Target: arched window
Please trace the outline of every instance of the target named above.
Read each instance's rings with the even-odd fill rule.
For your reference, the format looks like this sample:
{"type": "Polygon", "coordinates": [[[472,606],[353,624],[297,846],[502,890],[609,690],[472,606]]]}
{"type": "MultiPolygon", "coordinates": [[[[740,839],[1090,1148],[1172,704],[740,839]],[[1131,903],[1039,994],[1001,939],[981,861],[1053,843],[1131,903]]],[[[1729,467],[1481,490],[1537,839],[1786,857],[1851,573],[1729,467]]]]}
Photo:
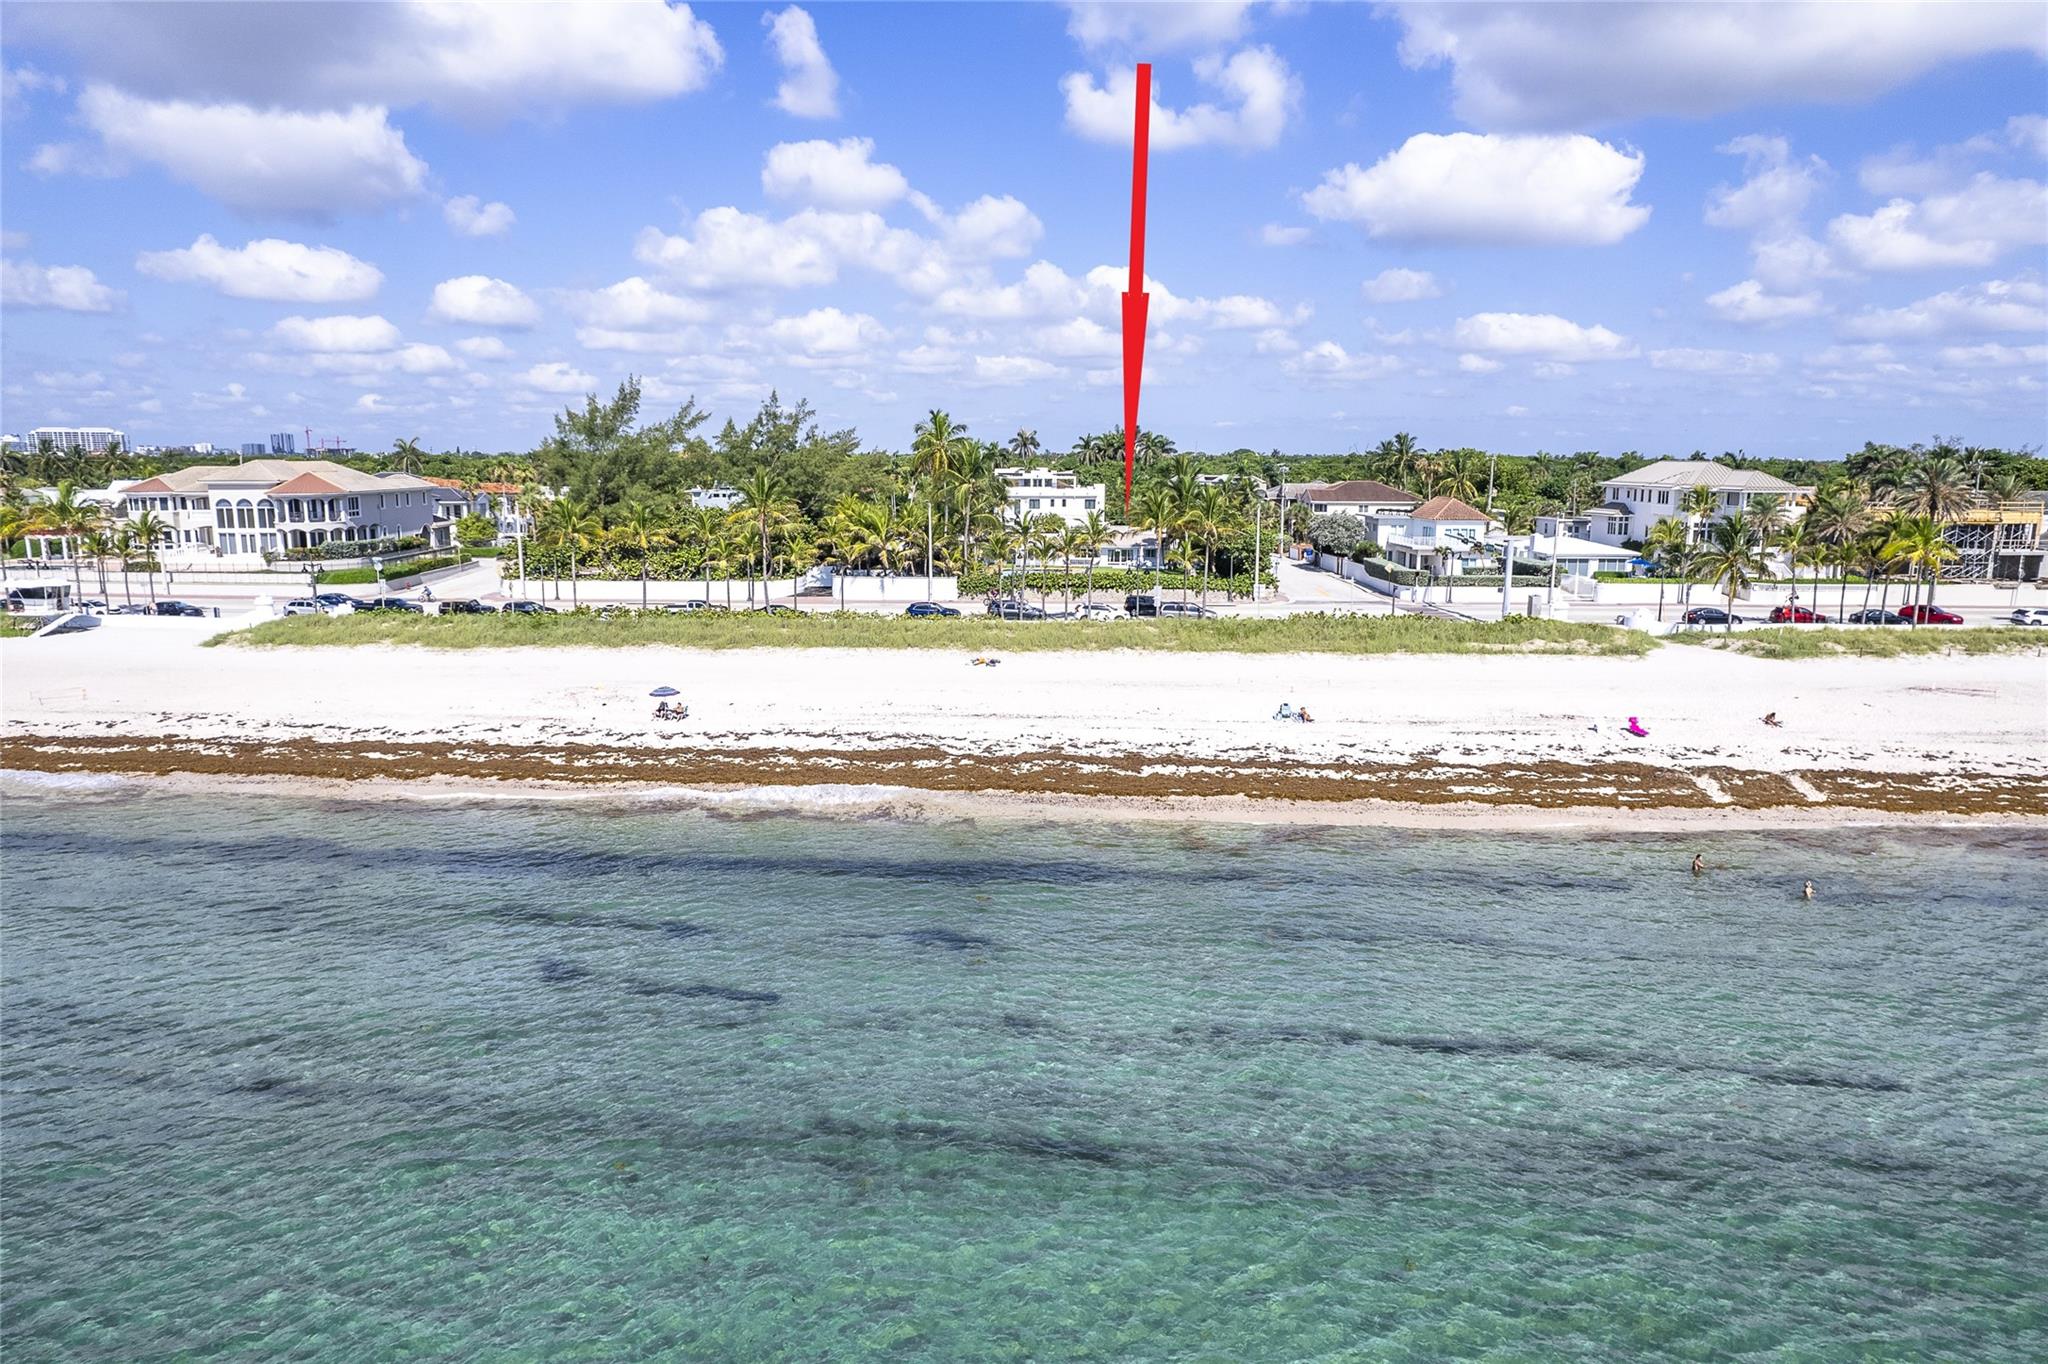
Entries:
{"type": "Polygon", "coordinates": [[[259,525],[264,528],[273,528],[277,523],[276,509],[274,504],[266,500],[258,504],[259,525]]]}
{"type": "Polygon", "coordinates": [[[247,499],[239,499],[236,505],[236,525],[241,528],[252,528],[254,524],[252,503],[247,499]]]}
{"type": "Polygon", "coordinates": [[[233,528],[233,507],[226,499],[216,501],[214,507],[216,526],[223,529],[233,528]]]}

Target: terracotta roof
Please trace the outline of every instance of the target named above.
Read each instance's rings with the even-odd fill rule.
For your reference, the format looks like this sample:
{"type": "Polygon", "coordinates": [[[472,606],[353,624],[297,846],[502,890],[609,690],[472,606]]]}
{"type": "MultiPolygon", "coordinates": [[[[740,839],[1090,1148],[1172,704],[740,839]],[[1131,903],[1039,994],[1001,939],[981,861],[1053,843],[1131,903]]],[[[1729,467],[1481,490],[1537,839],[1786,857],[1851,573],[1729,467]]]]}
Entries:
{"type": "Polygon", "coordinates": [[[1412,519],[1434,521],[1469,521],[1488,522],[1492,519],[1485,513],[1454,497],[1438,496],[1422,504],[1411,513],[1412,519]]]}
{"type": "Polygon", "coordinates": [[[154,477],[134,484],[122,490],[123,495],[139,493],[144,494],[168,494],[174,491],[161,477],[154,477]]]}
{"type": "Polygon", "coordinates": [[[1355,503],[1404,501],[1413,504],[1422,501],[1416,495],[1376,480],[1347,480],[1331,484],[1310,484],[1304,491],[1304,495],[1314,500],[1355,503]]]}
{"type": "Polygon", "coordinates": [[[269,489],[267,495],[283,495],[288,496],[314,494],[329,495],[340,493],[344,489],[316,474],[308,472],[288,480],[269,489]]]}

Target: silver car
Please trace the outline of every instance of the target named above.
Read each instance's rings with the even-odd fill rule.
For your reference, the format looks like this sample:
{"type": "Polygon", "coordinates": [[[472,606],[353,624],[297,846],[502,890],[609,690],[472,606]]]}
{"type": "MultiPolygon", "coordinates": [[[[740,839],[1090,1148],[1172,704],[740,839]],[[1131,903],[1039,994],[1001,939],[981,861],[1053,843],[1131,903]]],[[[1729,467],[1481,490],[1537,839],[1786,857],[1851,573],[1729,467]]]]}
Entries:
{"type": "Polygon", "coordinates": [[[328,614],[328,608],[313,599],[294,599],[286,602],[283,608],[283,615],[288,616],[317,615],[328,614]]]}

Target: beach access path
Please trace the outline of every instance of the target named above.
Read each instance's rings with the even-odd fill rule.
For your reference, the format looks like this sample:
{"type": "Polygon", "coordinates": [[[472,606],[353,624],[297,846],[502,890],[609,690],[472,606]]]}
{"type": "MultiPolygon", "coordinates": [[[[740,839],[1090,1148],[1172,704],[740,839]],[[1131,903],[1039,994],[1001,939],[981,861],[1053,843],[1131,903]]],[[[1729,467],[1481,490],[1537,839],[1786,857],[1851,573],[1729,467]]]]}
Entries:
{"type": "Polygon", "coordinates": [[[61,639],[0,641],[0,735],[6,766],[319,775],[428,775],[692,782],[885,782],[948,788],[1142,795],[1266,795],[1293,799],[1739,806],[1867,804],[1874,809],[2037,812],[2048,807],[2048,661],[2029,655],[1772,661],[1701,649],[1661,649],[1644,658],[1278,655],[1058,652],[1013,654],[991,669],[946,650],[429,649],[200,647],[209,630],[98,631],[61,639]],[[656,720],[649,691],[674,685],[690,719],[656,720]],[[1312,725],[1273,720],[1281,701],[1310,709],[1312,725]],[[1649,731],[1644,739],[1623,732],[1632,715],[1649,731]]]}

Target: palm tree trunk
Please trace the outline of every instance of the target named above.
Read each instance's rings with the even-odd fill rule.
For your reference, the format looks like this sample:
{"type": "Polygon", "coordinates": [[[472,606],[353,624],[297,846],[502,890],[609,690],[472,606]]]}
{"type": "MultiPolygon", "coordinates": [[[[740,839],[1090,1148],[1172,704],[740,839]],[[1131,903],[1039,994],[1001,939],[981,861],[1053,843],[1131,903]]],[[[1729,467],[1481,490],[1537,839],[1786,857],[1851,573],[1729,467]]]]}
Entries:
{"type": "Polygon", "coordinates": [[[580,592],[578,580],[578,557],[572,545],[571,552],[571,570],[572,610],[580,608],[580,592]]]}
{"type": "Polygon", "coordinates": [[[643,555],[640,577],[642,586],[642,608],[644,613],[648,608],[648,575],[645,549],[643,555]]]}
{"type": "Polygon", "coordinates": [[[1204,567],[1200,600],[1202,605],[1206,606],[1213,560],[1213,540],[1204,540],[1204,567]]]}

